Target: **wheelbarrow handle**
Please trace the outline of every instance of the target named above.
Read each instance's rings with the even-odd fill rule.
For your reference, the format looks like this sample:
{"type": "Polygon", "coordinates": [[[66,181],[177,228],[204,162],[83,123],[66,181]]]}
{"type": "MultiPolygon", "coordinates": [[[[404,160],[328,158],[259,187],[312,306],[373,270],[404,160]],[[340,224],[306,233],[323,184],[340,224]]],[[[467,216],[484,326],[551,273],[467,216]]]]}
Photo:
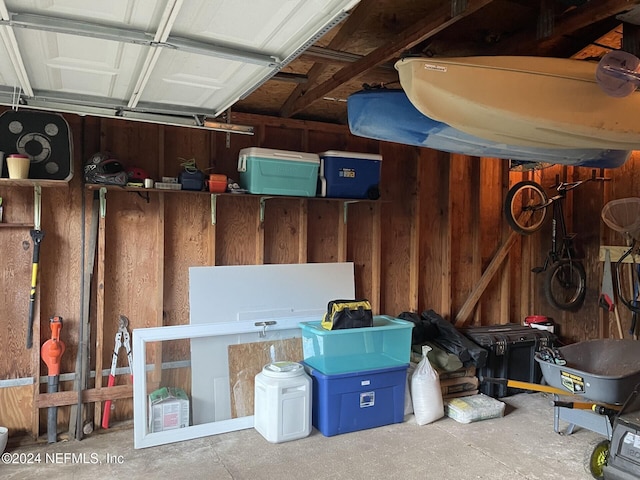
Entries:
{"type": "MultiPolygon", "coordinates": [[[[582,396],[550,386],[502,378],[484,377],[479,377],[479,383],[494,383],[507,386],[512,388],[516,388],[540,392],[549,393],[562,396],[575,397],[583,398],[582,396]]],[[[588,409],[592,409],[598,413],[608,415],[612,412],[602,411],[597,411],[596,408],[607,409],[613,411],[618,411],[621,407],[606,403],[601,403],[571,402],[564,402],[556,401],[553,406],[558,406],[571,408],[588,408],[584,406],[589,404],[588,409]],[[568,407],[569,403],[573,407],[568,407]]]]}
{"type": "Polygon", "coordinates": [[[502,378],[484,377],[479,377],[480,383],[493,383],[507,386],[508,387],[521,389],[562,395],[571,395],[571,392],[565,391],[551,386],[545,385],[502,378]]]}
{"type": "Polygon", "coordinates": [[[616,414],[621,410],[621,406],[608,405],[603,405],[595,403],[583,402],[555,401],[553,403],[553,407],[560,407],[572,409],[591,410],[596,413],[602,415],[611,416],[616,414]]]}

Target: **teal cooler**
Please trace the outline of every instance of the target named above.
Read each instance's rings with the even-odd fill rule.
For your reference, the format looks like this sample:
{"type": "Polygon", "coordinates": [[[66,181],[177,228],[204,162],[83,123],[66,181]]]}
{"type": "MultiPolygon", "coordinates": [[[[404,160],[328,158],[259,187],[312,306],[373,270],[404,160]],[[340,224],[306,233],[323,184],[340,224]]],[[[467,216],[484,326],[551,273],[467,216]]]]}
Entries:
{"type": "Polygon", "coordinates": [[[316,195],[317,182],[319,167],[319,158],[317,154],[253,147],[240,149],[238,161],[239,185],[250,193],[261,194],[312,197],[316,195]]]}
{"type": "Polygon", "coordinates": [[[327,151],[319,154],[320,160],[320,169],[318,181],[318,195],[323,197],[369,199],[378,199],[380,195],[379,185],[380,181],[382,156],[377,154],[370,154],[339,151],[327,151]]]}
{"type": "Polygon", "coordinates": [[[404,421],[405,396],[408,364],[380,369],[332,375],[325,375],[305,363],[305,368],[312,378],[312,425],[326,437],[397,423],[404,421]]]}

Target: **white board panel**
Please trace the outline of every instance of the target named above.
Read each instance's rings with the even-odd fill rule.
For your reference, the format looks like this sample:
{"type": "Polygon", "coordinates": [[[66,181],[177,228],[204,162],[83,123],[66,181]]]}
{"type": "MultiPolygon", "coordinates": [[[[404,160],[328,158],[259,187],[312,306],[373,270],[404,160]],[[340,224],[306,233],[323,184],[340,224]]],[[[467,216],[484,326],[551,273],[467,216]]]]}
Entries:
{"type": "MultiPolygon", "coordinates": [[[[195,267],[189,269],[190,324],[197,325],[237,322],[250,325],[262,321],[277,321],[286,318],[299,318],[304,321],[320,319],[330,300],[341,298],[354,298],[355,294],[353,262],[339,263],[324,263],[195,267]]],[[[261,327],[255,327],[255,333],[242,334],[235,337],[191,339],[193,424],[197,425],[231,418],[228,359],[226,345],[260,341],[261,327]]],[[[288,338],[300,336],[299,328],[278,332],[278,338],[288,338]]]]}
{"type": "Polygon", "coordinates": [[[323,312],[326,308],[328,301],[338,298],[353,298],[355,295],[353,262],[325,263],[194,267],[189,268],[189,288],[190,324],[199,324],[238,321],[275,317],[305,315],[313,311],[323,312]]]}

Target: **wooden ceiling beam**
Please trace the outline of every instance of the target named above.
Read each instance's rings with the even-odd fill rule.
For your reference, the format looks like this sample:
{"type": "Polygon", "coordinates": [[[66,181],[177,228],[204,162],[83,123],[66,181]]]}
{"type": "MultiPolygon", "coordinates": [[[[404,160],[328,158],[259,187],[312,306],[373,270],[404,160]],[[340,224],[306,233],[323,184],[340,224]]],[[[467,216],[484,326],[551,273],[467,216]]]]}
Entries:
{"type": "Polygon", "coordinates": [[[380,47],[349,66],[342,68],[327,80],[296,98],[288,109],[283,109],[282,115],[289,117],[304,109],[344,83],[354,79],[378,65],[398,56],[403,52],[447,28],[463,18],[474,13],[494,0],[469,0],[466,10],[459,15],[451,16],[451,5],[445,2],[430,15],[420,20],[400,34],[396,36],[395,40],[380,47]]]}
{"type": "MultiPolygon", "coordinates": [[[[356,8],[351,12],[349,16],[328,45],[328,49],[338,50],[344,46],[357,32],[364,21],[369,15],[370,5],[373,0],[360,1],[356,8]]],[[[290,117],[292,109],[297,99],[304,94],[307,87],[315,82],[326,69],[326,65],[322,63],[314,63],[307,73],[308,85],[297,85],[296,87],[282,105],[280,115],[283,117],[290,117]]]]}
{"type": "Polygon", "coordinates": [[[532,55],[545,56],[553,47],[561,37],[568,36],[583,28],[628,10],[639,4],[640,0],[601,0],[589,2],[569,11],[557,19],[551,36],[541,40],[537,39],[537,31],[535,26],[510,37],[508,42],[501,42],[495,45],[501,55],[532,55]]]}
{"type": "MultiPolygon", "coordinates": [[[[322,47],[315,46],[311,46],[300,55],[300,59],[317,63],[322,63],[334,65],[349,65],[356,61],[361,59],[363,55],[340,51],[322,47]]],[[[395,72],[395,68],[391,62],[386,62],[375,67],[381,70],[389,70],[395,72]]]]}

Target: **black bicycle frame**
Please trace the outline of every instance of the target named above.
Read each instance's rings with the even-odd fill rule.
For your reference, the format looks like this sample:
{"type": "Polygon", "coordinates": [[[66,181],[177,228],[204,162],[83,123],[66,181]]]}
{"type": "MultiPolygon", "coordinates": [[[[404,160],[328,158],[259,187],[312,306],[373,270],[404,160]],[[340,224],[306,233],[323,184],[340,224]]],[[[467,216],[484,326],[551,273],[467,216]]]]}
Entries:
{"type": "Polygon", "coordinates": [[[563,258],[567,258],[572,261],[572,241],[573,235],[569,235],[567,231],[562,202],[566,196],[566,192],[564,191],[548,200],[553,205],[553,211],[551,237],[551,249],[548,253],[545,259],[544,266],[532,269],[537,273],[546,271],[550,263],[554,263],[563,258]],[[558,228],[562,236],[562,247],[558,248],[559,241],[558,238],[558,228]]]}

